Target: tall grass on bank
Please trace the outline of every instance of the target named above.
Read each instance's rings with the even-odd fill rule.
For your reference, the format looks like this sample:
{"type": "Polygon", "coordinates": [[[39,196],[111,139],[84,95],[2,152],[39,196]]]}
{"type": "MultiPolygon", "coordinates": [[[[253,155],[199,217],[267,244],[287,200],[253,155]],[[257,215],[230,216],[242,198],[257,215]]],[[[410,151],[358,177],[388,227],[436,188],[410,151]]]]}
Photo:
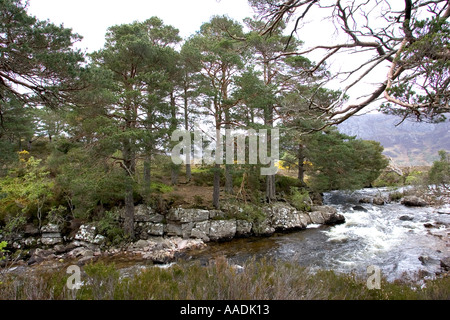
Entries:
{"type": "Polygon", "coordinates": [[[16,276],[9,275],[0,286],[0,299],[39,300],[53,299],[106,300],[147,300],[151,299],[162,300],[321,300],[341,300],[345,299],[358,300],[389,299],[450,299],[450,277],[427,282],[424,288],[403,282],[390,283],[382,281],[381,290],[369,290],[366,285],[366,280],[351,274],[337,274],[331,271],[321,271],[313,274],[306,269],[291,263],[275,262],[267,260],[249,261],[241,268],[232,265],[224,258],[218,258],[207,265],[180,263],[166,269],[153,267],[129,277],[122,277],[114,264],[98,263],[84,266],[82,276],[83,286],[77,292],[67,289],[66,282],[69,275],[63,270],[51,273],[45,272],[31,276],[20,275],[16,276]]]}

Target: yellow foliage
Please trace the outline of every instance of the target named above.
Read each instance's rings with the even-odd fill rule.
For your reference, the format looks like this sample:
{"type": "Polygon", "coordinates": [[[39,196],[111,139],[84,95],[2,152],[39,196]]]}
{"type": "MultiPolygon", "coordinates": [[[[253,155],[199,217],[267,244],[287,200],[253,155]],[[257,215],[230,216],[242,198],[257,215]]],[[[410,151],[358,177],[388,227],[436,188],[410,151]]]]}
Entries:
{"type": "Polygon", "coordinates": [[[285,163],[284,161],[277,161],[275,165],[276,166],[280,169],[283,170],[288,170],[289,168],[290,167],[286,164],[285,163]]]}
{"type": "Polygon", "coordinates": [[[28,151],[24,150],[19,152],[18,153],[19,157],[19,161],[23,163],[28,161],[30,157],[30,153],[28,151]]]}

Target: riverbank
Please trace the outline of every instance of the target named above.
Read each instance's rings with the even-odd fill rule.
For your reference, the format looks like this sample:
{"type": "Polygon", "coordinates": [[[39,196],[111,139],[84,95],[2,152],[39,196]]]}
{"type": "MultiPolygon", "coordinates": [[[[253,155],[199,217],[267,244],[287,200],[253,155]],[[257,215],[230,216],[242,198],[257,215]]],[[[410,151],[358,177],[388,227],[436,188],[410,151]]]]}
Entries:
{"type": "Polygon", "coordinates": [[[72,261],[76,264],[81,265],[103,258],[119,255],[129,255],[131,259],[146,260],[156,263],[167,263],[173,261],[180,255],[190,250],[203,248],[208,242],[222,242],[237,238],[254,236],[261,237],[269,236],[277,232],[287,232],[305,229],[308,225],[317,224],[333,225],[342,223],[346,220],[335,208],[327,206],[313,206],[311,212],[305,212],[299,211],[286,202],[275,202],[262,208],[252,208],[250,214],[239,207],[230,205],[224,211],[198,209],[172,208],[165,214],[158,213],[148,206],[140,205],[136,207],[135,222],[136,241],[114,246],[108,245],[106,237],[98,232],[98,228],[93,224],[81,224],[70,237],[62,235],[60,228],[56,225],[49,224],[42,227],[40,233],[29,228],[22,234],[18,234],[10,243],[10,247],[17,251],[16,264],[29,265],[39,264],[45,261],[55,261],[61,262],[72,261]]]}
{"type": "Polygon", "coordinates": [[[380,289],[368,289],[367,279],[351,274],[339,274],[329,271],[310,272],[308,268],[301,267],[296,264],[265,259],[259,260],[251,259],[241,266],[231,264],[222,256],[203,266],[198,263],[178,263],[168,268],[149,267],[128,276],[123,276],[114,263],[100,263],[85,265],[80,276],[81,285],[78,290],[67,289],[68,276],[64,270],[48,270],[26,275],[5,278],[0,286],[0,296],[6,300],[73,300],[189,300],[344,300],[394,300],[415,299],[446,300],[450,299],[450,277],[427,281],[425,284],[419,285],[398,281],[392,283],[381,278],[380,289]]]}
{"type": "MultiPolygon", "coordinates": [[[[371,265],[379,266],[386,280],[392,282],[403,277],[405,273],[416,276],[419,280],[445,276],[448,271],[448,244],[449,208],[407,206],[403,200],[389,201],[388,191],[376,189],[366,189],[351,193],[333,192],[325,194],[324,200],[327,206],[313,207],[311,212],[299,212],[285,202],[274,203],[257,214],[253,213],[253,219],[243,220],[239,210],[226,212],[213,210],[178,208],[170,209],[166,215],[159,216],[147,207],[137,206],[136,230],[142,239],[120,245],[108,246],[93,224],[80,225],[71,241],[30,249],[28,257],[15,264],[17,273],[22,273],[27,270],[62,270],[71,265],[86,266],[96,262],[108,262],[122,269],[134,266],[138,269],[185,260],[198,261],[204,266],[218,257],[225,256],[232,264],[241,265],[254,258],[267,258],[288,262],[314,271],[333,270],[340,274],[351,274],[366,275],[366,268],[371,265]],[[147,231],[156,223],[161,223],[163,232],[160,236],[150,235],[147,231]],[[371,201],[375,196],[384,198],[386,202],[371,201]],[[242,228],[243,222],[247,223],[246,234],[242,228]],[[265,213],[264,219],[258,219],[260,213],[265,213]]],[[[40,239],[51,242],[65,240],[48,225],[40,239]]]]}

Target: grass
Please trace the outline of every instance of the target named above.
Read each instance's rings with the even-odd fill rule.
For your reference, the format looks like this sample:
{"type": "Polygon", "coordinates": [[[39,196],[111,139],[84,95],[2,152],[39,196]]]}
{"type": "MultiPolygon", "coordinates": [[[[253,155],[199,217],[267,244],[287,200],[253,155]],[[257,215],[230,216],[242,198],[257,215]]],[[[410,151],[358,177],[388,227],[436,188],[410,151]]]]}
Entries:
{"type": "Polygon", "coordinates": [[[424,288],[400,281],[392,283],[382,281],[381,290],[369,290],[364,279],[359,278],[353,274],[337,274],[331,271],[321,271],[314,274],[303,268],[291,263],[277,262],[266,260],[251,260],[244,264],[243,269],[238,269],[221,256],[204,267],[197,263],[181,263],[167,269],[157,268],[150,268],[131,277],[121,278],[114,264],[97,263],[85,266],[81,278],[84,284],[78,291],[71,291],[65,286],[68,276],[64,270],[51,273],[45,272],[31,276],[8,276],[0,286],[0,298],[7,300],[63,299],[94,300],[344,300],[405,300],[450,299],[450,277],[427,282],[424,288]]]}
{"type": "Polygon", "coordinates": [[[174,189],[173,187],[165,184],[161,182],[151,182],[151,186],[150,187],[152,191],[156,191],[155,192],[164,194],[172,192],[174,189]]]}

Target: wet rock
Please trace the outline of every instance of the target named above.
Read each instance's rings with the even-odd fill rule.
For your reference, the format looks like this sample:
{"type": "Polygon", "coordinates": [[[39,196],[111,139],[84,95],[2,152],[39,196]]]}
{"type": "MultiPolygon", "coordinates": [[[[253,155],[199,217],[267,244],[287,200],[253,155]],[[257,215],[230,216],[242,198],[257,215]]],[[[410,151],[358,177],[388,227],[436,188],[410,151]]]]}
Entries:
{"type": "Polygon", "coordinates": [[[337,209],[334,207],[325,205],[323,206],[313,206],[311,207],[311,211],[318,211],[322,213],[337,213],[337,209]]]}
{"type": "Polygon", "coordinates": [[[49,246],[57,244],[62,243],[62,238],[59,233],[57,234],[47,234],[43,235],[41,239],[41,243],[44,245],[49,245],[49,246]]]}
{"type": "Polygon", "coordinates": [[[59,244],[57,246],[56,244],[53,248],[56,254],[61,254],[65,253],[69,251],[68,249],[69,248],[63,245],[59,244]]]}
{"type": "Polygon", "coordinates": [[[209,219],[224,219],[227,215],[224,211],[220,210],[210,210],[209,213],[209,219]]]}
{"type": "Polygon", "coordinates": [[[360,199],[359,198],[359,203],[371,204],[373,200],[371,197],[364,197],[360,199]]]}
{"type": "Polygon", "coordinates": [[[272,235],[276,231],[271,225],[269,220],[267,219],[265,219],[261,221],[257,221],[252,224],[252,233],[256,235],[257,236],[268,236],[272,235]]]}
{"type": "Polygon", "coordinates": [[[140,240],[135,243],[131,245],[133,246],[131,247],[138,249],[143,249],[149,245],[147,244],[149,244],[147,240],[140,240]]]}
{"type": "Polygon", "coordinates": [[[252,224],[250,221],[244,220],[236,220],[236,237],[246,237],[251,235],[252,228],[252,224]]]}
{"type": "Polygon", "coordinates": [[[210,228],[210,240],[215,241],[231,240],[235,235],[236,233],[236,220],[232,219],[233,220],[215,220],[211,221],[210,228]]]}
{"type": "Polygon", "coordinates": [[[89,257],[93,256],[94,255],[94,251],[88,248],[83,247],[79,247],[77,248],[76,248],[67,253],[67,256],[72,258],[89,257]]]}
{"type": "Polygon", "coordinates": [[[305,228],[307,225],[312,224],[312,222],[308,214],[304,212],[297,213],[299,214],[300,221],[301,220],[303,226],[304,224],[305,228]]]}
{"type": "Polygon", "coordinates": [[[307,225],[313,224],[313,223],[308,213],[301,213],[301,219],[306,222],[306,226],[307,225]]]}
{"type": "Polygon", "coordinates": [[[26,224],[24,228],[24,235],[27,236],[31,237],[33,236],[37,236],[39,235],[39,231],[37,227],[32,224],[26,224]]]}
{"type": "Polygon", "coordinates": [[[38,239],[34,237],[30,237],[23,240],[23,242],[24,246],[30,248],[30,247],[34,247],[38,245],[38,239]]]}
{"type": "Polygon", "coordinates": [[[73,241],[65,246],[66,248],[66,252],[68,252],[74,249],[79,247],[84,246],[84,243],[74,240],[76,241],[73,241]]]}
{"type": "Polygon", "coordinates": [[[45,249],[37,248],[30,251],[31,258],[27,261],[28,265],[32,265],[36,263],[40,263],[45,260],[50,259],[55,256],[54,254],[55,252],[54,251],[50,249],[45,249]]]}
{"type": "Polygon", "coordinates": [[[210,241],[210,236],[209,238],[210,232],[211,221],[204,221],[202,222],[197,222],[191,232],[191,237],[201,239],[206,242],[210,241]]]}
{"type": "Polygon", "coordinates": [[[367,209],[361,206],[357,205],[352,207],[353,209],[353,210],[357,211],[361,211],[365,212],[369,211],[367,209]]]}
{"type": "Polygon", "coordinates": [[[77,233],[75,234],[74,239],[77,240],[93,243],[96,236],[96,227],[92,225],[90,225],[84,224],[86,225],[81,225],[77,233]]]}
{"type": "Polygon", "coordinates": [[[295,208],[290,205],[286,203],[276,202],[269,207],[265,209],[266,215],[270,217],[272,227],[278,230],[286,230],[293,229],[304,228],[307,226],[303,222],[299,214],[295,208]]]}
{"type": "Polygon", "coordinates": [[[137,238],[139,238],[141,240],[147,240],[149,236],[148,236],[147,232],[143,231],[137,233],[137,238]]]}
{"type": "Polygon", "coordinates": [[[28,265],[30,266],[37,263],[40,263],[45,260],[42,257],[32,256],[27,262],[28,265]]]}
{"type": "Polygon", "coordinates": [[[450,271],[450,257],[447,257],[440,260],[440,266],[446,271],[450,271]]]}
{"type": "Polygon", "coordinates": [[[175,238],[171,241],[175,244],[175,249],[177,253],[188,250],[195,249],[203,248],[205,246],[204,242],[200,239],[187,239],[175,238]]]}
{"type": "Polygon", "coordinates": [[[314,211],[309,213],[309,216],[313,224],[324,224],[325,221],[321,212],[319,211],[314,211]]]}
{"type": "Polygon", "coordinates": [[[399,217],[399,220],[404,221],[412,221],[415,219],[412,217],[407,215],[403,215],[399,217]]]}
{"type": "Polygon", "coordinates": [[[313,214],[314,218],[310,215],[311,219],[311,222],[315,224],[317,223],[322,224],[333,225],[343,223],[345,222],[345,217],[341,214],[337,212],[337,209],[331,206],[313,206],[312,205],[311,210],[315,213],[313,214]],[[319,215],[314,212],[318,212],[321,214],[322,220],[319,215]]]}
{"type": "Polygon", "coordinates": [[[147,253],[142,256],[143,259],[150,260],[157,264],[165,264],[170,262],[174,260],[175,257],[174,252],[170,251],[161,250],[159,251],[158,251],[147,253]]]}
{"type": "Polygon", "coordinates": [[[151,208],[145,205],[139,205],[135,207],[134,219],[135,223],[142,222],[150,222],[150,217],[153,212],[151,208]]]}
{"type": "Polygon", "coordinates": [[[46,224],[48,225],[44,225],[41,229],[42,234],[41,237],[41,243],[45,245],[53,245],[57,244],[62,243],[62,237],[61,235],[59,226],[58,226],[54,224],[46,224]]]}
{"type": "Polygon", "coordinates": [[[82,242],[94,244],[98,245],[103,243],[106,239],[103,235],[97,234],[97,230],[95,226],[87,224],[83,225],[82,224],[74,237],[74,239],[82,242]]]}
{"type": "Polygon", "coordinates": [[[415,196],[405,196],[400,203],[406,206],[421,207],[427,206],[428,204],[425,200],[419,197],[415,196]]]}
{"type": "Polygon", "coordinates": [[[59,233],[60,231],[60,229],[58,225],[52,224],[48,224],[43,226],[42,225],[41,232],[44,233],[59,233]]]}
{"type": "Polygon", "coordinates": [[[98,245],[104,243],[106,239],[103,235],[97,234],[92,242],[93,244],[97,244],[98,245]]]}
{"type": "Polygon", "coordinates": [[[86,249],[88,250],[83,251],[81,255],[81,256],[86,257],[92,257],[94,256],[94,252],[92,250],[86,249]]]}
{"type": "Polygon", "coordinates": [[[150,223],[147,228],[147,234],[153,236],[163,236],[164,232],[164,224],[162,223],[150,223]]]}
{"type": "Polygon", "coordinates": [[[422,265],[439,265],[439,261],[440,262],[438,259],[431,257],[427,255],[423,255],[418,257],[419,261],[421,261],[422,265]]]}
{"type": "Polygon", "coordinates": [[[208,210],[198,209],[197,209],[172,208],[169,212],[166,217],[169,220],[174,221],[178,221],[182,223],[199,222],[204,221],[209,219],[209,214],[210,214],[208,210]]]}
{"type": "Polygon", "coordinates": [[[375,197],[374,199],[373,197],[373,202],[371,202],[375,205],[385,205],[387,202],[384,198],[380,197],[375,197]]]}
{"type": "Polygon", "coordinates": [[[433,224],[429,223],[425,223],[424,226],[426,228],[434,228],[435,226],[433,224]]]}
{"type": "Polygon", "coordinates": [[[333,225],[345,223],[345,217],[341,214],[336,212],[336,213],[323,212],[322,215],[324,219],[324,224],[329,225],[333,225]]]}
{"type": "Polygon", "coordinates": [[[426,265],[429,260],[429,257],[427,256],[419,256],[418,259],[423,265],[426,265]]]}
{"type": "Polygon", "coordinates": [[[182,227],[180,223],[179,223],[170,222],[165,225],[165,233],[169,236],[182,236],[182,227]]]}
{"type": "Polygon", "coordinates": [[[190,237],[191,235],[192,230],[195,224],[194,222],[189,222],[187,223],[183,223],[181,226],[181,234],[182,238],[186,239],[190,237]]]}
{"type": "Polygon", "coordinates": [[[98,259],[98,258],[92,255],[93,256],[85,256],[78,260],[77,263],[78,266],[82,266],[90,263],[93,262],[98,259]]]}

